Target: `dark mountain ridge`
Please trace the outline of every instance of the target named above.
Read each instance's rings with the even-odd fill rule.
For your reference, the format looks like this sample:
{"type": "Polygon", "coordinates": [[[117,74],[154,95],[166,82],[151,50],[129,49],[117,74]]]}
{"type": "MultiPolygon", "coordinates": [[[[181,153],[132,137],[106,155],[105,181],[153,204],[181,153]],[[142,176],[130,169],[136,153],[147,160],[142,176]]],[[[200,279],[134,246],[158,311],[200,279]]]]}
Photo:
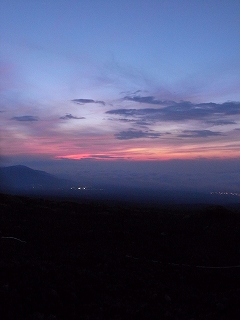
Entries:
{"type": "Polygon", "coordinates": [[[61,189],[68,188],[74,183],[69,180],[60,179],[44,171],[36,170],[30,168],[26,166],[20,165],[4,167],[0,167],[0,190],[5,191],[28,192],[36,190],[40,191],[43,190],[56,190],[61,189]]]}

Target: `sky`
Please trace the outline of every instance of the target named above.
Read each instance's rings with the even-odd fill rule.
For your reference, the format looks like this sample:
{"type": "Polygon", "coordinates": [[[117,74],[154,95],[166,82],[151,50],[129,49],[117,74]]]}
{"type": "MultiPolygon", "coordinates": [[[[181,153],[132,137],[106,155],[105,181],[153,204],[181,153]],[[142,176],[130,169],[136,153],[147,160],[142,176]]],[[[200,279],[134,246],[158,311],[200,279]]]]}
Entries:
{"type": "Polygon", "coordinates": [[[58,168],[63,171],[78,164],[81,169],[86,163],[91,172],[100,166],[104,166],[101,172],[107,173],[112,166],[117,170],[121,167],[136,171],[138,184],[150,177],[143,178],[140,163],[144,163],[145,173],[152,168],[153,175],[160,170],[163,174],[172,171],[168,164],[179,163],[172,172],[182,174],[190,163],[195,163],[191,170],[194,175],[198,166],[205,168],[205,178],[216,163],[225,164],[221,172],[226,173],[234,162],[234,184],[240,191],[240,169],[238,165],[240,156],[240,0],[234,0],[152,0],[148,1],[134,0],[80,0],[43,0],[35,1],[2,0],[0,6],[0,74],[0,148],[2,164],[30,164],[34,167],[48,168],[53,171],[58,168]]]}

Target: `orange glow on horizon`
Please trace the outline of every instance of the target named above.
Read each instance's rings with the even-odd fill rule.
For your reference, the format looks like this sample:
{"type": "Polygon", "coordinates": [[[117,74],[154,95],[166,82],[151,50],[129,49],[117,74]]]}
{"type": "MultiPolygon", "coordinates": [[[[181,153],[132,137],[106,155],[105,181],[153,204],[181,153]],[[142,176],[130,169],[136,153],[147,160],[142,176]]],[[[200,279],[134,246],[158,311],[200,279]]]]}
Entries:
{"type": "Polygon", "coordinates": [[[75,154],[69,155],[57,156],[54,158],[58,160],[61,159],[77,160],[88,159],[92,159],[106,161],[122,160],[137,161],[156,161],[177,160],[175,159],[184,160],[190,160],[203,158],[210,159],[229,159],[240,158],[240,152],[224,152],[220,150],[209,150],[204,152],[195,150],[191,151],[177,150],[175,152],[155,153],[149,152],[143,153],[137,152],[133,153],[129,152],[118,154],[119,153],[105,154],[75,154]]]}
{"type": "Polygon", "coordinates": [[[220,141],[201,141],[197,144],[195,141],[189,140],[187,142],[180,140],[161,141],[140,139],[119,141],[115,139],[110,139],[109,135],[99,137],[95,136],[87,136],[82,138],[59,136],[55,133],[51,136],[31,137],[12,133],[5,130],[5,140],[1,141],[1,147],[2,155],[7,156],[18,156],[48,158],[57,160],[64,159],[74,160],[89,159],[108,161],[124,160],[129,161],[163,161],[175,159],[183,160],[204,158],[209,159],[227,159],[240,158],[240,151],[239,140],[235,138],[230,141],[226,140],[220,141]]]}

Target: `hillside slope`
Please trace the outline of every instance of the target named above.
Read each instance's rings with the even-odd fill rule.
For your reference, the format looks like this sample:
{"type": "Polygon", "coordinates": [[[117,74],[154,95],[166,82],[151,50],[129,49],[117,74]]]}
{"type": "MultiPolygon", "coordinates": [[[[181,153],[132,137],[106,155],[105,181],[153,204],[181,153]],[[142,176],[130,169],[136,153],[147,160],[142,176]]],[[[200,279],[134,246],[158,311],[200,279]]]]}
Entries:
{"type": "Polygon", "coordinates": [[[18,166],[0,167],[0,190],[5,191],[32,192],[35,190],[55,190],[63,188],[68,188],[74,183],[67,180],[60,179],[44,171],[34,170],[28,167],[20,165],[16,165],[18,166]]]}
{"type": "Polygon", "coordinates": [[[86,201],[81,203],[0,195],[0,206],[1,244],[0,283],[1,315],[3,319],[159,319],[240,319],[240,291],[239,254],[240,242],[239,227],[240,223],[239,208],[235,207],[235,212],[220,206],[165,206],[154,208],[116,203],[86,201]]]}

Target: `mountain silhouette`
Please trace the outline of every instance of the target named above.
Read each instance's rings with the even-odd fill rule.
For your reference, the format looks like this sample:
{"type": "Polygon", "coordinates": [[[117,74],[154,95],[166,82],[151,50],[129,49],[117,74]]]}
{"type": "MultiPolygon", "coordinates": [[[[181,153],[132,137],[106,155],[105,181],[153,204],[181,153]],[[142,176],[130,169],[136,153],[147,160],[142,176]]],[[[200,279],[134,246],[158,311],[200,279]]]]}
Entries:
{"type": "Polygon", "coordinates": [[[70,180],[60,179],[44,171],[36,170],[30,168],[26,166],[20,165],[15,165],[17,166],[0,167],[0,191],[19,191],[28,192],[36,190],[36,191],[47,190],[52,190],[65,189],[69,188],[74,184],[70,180]]]}

